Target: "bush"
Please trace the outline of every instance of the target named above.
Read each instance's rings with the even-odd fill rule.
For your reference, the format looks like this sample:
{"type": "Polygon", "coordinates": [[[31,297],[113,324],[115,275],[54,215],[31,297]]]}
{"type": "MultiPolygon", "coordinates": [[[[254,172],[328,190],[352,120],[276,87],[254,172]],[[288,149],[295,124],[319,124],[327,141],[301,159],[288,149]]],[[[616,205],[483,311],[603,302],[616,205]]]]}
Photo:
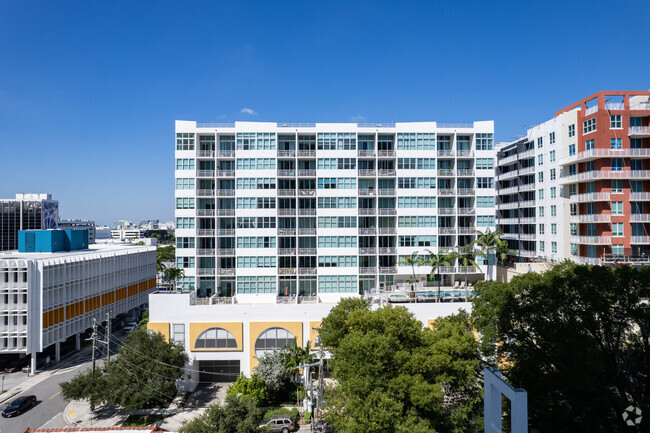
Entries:
{"type": "Polygon", "coordinates": [[[298,410],[299,409],[294,407],[290,410],[290,414],[293,419],[298,420],[300,417],[300,415],[298,410]]]}
{"type": "Polygon", "coordinates": [[[311,412],[307,411],[306,411],[304,415],[304,419],[306,423],[312,422],[311,421],[311,412]]]}
{"type": "Polygon", "coordinates": [[[273,409],[270,409],[265,412],[263,417],[265,421],[268,420],[271,416],[278,415],[291,415],[291,410],[290,410],[286,408],[277,408],[273,409]]]}
{"type": "Polygon", "coordinates": [[[232,395],[236,397],[239,394],[248,396],[259,405],[264,404],[269,401],[269,392],[265,383],[258,375],[254,374],[249,378],[243,375],[238,376],[237,380],[228,388],[227,395],[232,395]]]}

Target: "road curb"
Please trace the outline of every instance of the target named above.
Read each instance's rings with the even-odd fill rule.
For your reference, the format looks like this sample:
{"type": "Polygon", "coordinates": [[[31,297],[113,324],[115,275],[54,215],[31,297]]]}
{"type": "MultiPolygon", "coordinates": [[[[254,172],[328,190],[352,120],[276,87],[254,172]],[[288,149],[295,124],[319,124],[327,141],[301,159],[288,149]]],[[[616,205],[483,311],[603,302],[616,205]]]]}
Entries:
{"type": "Polygon", "coordinates": [[[0,395],[0,404],[2,404],[6,401],[10,399],[21,392],[23,390],[19,390],[11,389],[0,395]]]}

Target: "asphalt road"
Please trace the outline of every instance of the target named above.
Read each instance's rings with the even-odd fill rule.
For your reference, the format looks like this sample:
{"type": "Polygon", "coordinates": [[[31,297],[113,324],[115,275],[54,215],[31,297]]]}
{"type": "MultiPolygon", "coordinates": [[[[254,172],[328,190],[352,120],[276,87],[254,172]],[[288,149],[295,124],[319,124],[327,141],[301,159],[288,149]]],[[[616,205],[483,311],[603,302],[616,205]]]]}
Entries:
{"type": "Polygon", "coordinates": [[[37,398],[37,404],[25,412],[18,416],[13,418],[0,418],[0,432],[5,433],[23,433],[28,427],[33,428],[39,428],[47,424],[47,427],[56,428],[62,428],[67,427],[63,421],[61,414],[65,408],[68,402],[61,397],[59,383],[66,381],[90,366],[89,355],[84,352],[81,359],[79,359],[71,366],[62,368],[54,373],[45,380],[15,396],[0,407],[3,411],[7,404],[14,399],[22,395],[35,395],[37,398]]]}

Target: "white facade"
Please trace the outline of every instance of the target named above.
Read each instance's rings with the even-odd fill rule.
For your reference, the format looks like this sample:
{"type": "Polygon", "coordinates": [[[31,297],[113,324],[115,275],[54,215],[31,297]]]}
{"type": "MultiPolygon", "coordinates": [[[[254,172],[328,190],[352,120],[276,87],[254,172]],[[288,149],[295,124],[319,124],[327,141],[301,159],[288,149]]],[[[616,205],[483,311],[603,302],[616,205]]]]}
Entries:
{"type": "Polygon", "coordinates": [[[144,238],[144,230],[137,228],[122,228],[120,229],[113,229],[109,232],[111,232],[111,238],[115,240],[120,240],[122,241],[130,239],[137,239],[144,238]]]}
{"type": "Polygon", "coordinates": [[[94,317],[100,323],[106,320],[106,313],[110,312],[112,317],[125,313],[147,302],[148,293],[155,289],[156,261],[156,247],[149,247],[103,244],[93,244],[91,249],[56,253],[28,253],[8,252],[0,254],[0,353],[36,354],[52,344],[57,344],[90,328],[94,317]]]}
{"type": "Polygon", "coordinates": [[[58,228],[64,230],[88,230],[88,240],[89,244],[94,244],[96,239],[96,227],[94,221],[84,220],[74,220],[69,219],[65,220],[59,220],[58,224],[58,228]]]}
{"type": "MultiPolygon", "coordinates": [[[[189,290],[197,289],[199,296],[237,297],[233,302],[277,302],[281,297],[313,299],[318,302],[335,302],[341,297],[365,292],[410,279],[411,267],[395,265],[402,256],[417,252],[423,255],[451,250],[476,239],[476,230],[494,230],[495,211],[493,121],[446,125],[433,122],[382,124],[286,124],[247,122],[228,124],[198,124],[192,121],[176,121],[176,208],[177,266],[184,269],[185,277],[179,281],[179,287],[189,290]]],[[[455,264],[441,270],[444,285],[451,285],[468,271],[473,279],[481,278],[481,271],[474,269],[461,269],[455,264]]],[[[417,279],[425,280],[431,269],[425,265],[417,270],[417,279]]]]}

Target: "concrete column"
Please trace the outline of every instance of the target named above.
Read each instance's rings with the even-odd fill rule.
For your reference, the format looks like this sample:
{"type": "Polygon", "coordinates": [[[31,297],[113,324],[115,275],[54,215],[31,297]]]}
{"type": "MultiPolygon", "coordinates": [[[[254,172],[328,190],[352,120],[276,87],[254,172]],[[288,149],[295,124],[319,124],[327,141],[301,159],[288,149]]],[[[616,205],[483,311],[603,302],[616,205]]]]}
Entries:
{"type": "Polygon", "coordinates": [[[30,374],[32,374],[32,375],[36,373],[37,361],[37,354],[36,352],[32,352],[31,357],[30,370],[30,374]]]}
{"type": "Polygon", "coordinates": [[[76,334],[75,335],[75,346],[77,351],[79,351],[81,348],[80,334],[78,333],[76,334]]]}
{"type": "Polygon", "coordinates": [[[60,360],[60,342],[56,342],[55,345],[55,363],[56,361],[57,365],[60,360]]]}

